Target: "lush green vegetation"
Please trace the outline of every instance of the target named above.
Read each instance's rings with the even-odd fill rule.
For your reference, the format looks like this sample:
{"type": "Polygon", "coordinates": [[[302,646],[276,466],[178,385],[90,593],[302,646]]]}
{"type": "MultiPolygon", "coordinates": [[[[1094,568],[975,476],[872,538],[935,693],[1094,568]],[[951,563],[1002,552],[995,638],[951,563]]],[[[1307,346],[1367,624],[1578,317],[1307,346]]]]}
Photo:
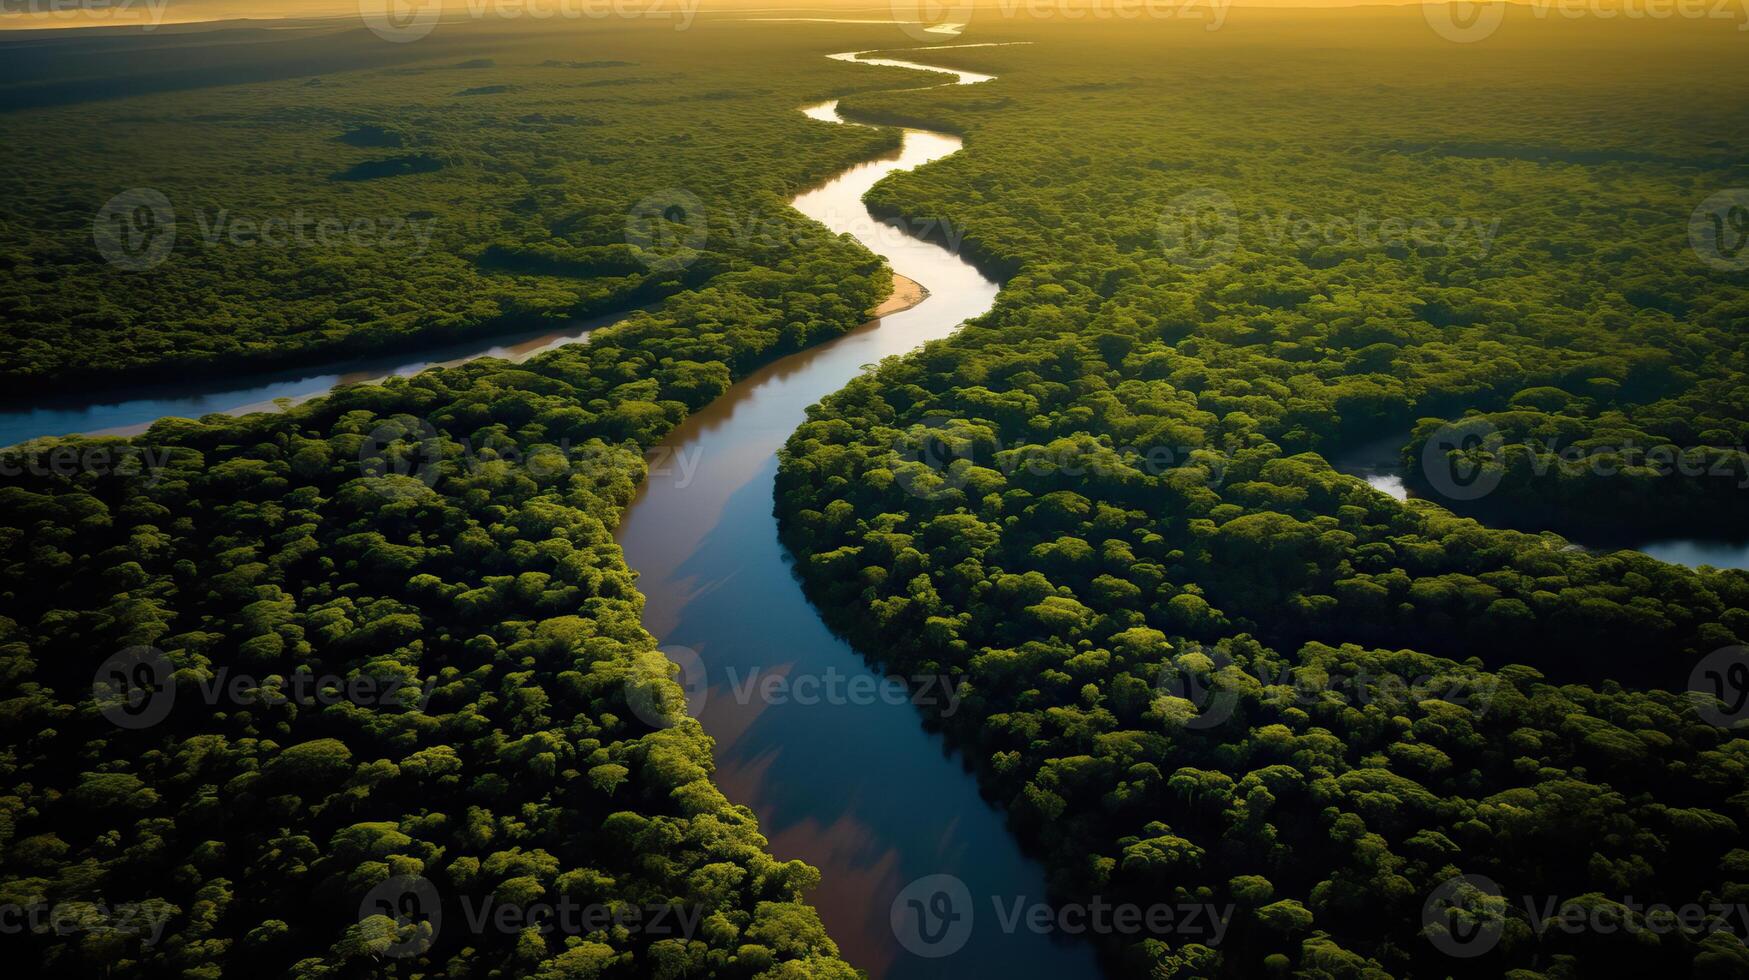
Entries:
{"type": "MultiPolygon", "coordinates": [[[[1576,550],[1546,528],[1741,526],[1742,477],[1609,471],[1660,443],[1729,469],[1747,442],[1749,278],[1702,263],[1686,240],[1690,211],[1713,191],[1749,182],[1742,133],[1749,69],[1730,24],[1516,20],[1490,44],[1450,46],[1409,13],[1238,14],[1226,24],[984,19],[969,40],[1035,42],[931,56],[1004,76],[992,86],[850,97],[849,112],[963,131],[968,150],[876,189],[876,210],[954,229],[968,253],[1009,280],[995,311],[951,340],[882,365],[824,403],[784,454],[777,506],[811,592],[834,622],[895,672],[970,679],[948,729],[1067,898],[1239,907],[1217,948],[1172,935],[1104,938],[1116,970],[1133,976],[1749,975],[1743,943],[1709,927],[1749,898],[1749,739],[1707,722],[1683,691],[1698,657],[1749,638],[1749,576],[1576,550]],[[1497,434],[1460,454],[1500,486],[1474,501],[1396,503],[1327,465],[1343,448],[1401,431],[1412,484],[1434,496],[1423,448],[1456,421],[1497,434]],[[1540,933],[1518,896],[1549,896],[1631,919],[1648,903],[1699,903],[1708,918],[1692,931],[1540,933]],[[1425,900],[1462,873],[1491,876],[1511,899],[1462,896],[1467,916],[1502,930],[1484,956],[1454,960],[1423,936],[1425,900]]],[[[25,969],[53,976],[853,976],[804,899],[818,872],[772,858],[751,814],[713,788],[709,736],[683,714],[611,530],[645,472],[642,451],[756,365],[848,330],[888,289],[880,264],[784,207],[795,188],[891,144],[891,133],[805,124],[793,107],[840,91],[912,86],[916,78],[814,57],[866,44],[868,29],[589,23],[587,32],[446,30],[410,46],[316,28],[267,37],[130,37],[36,50],[2,71],[0,128],[19,165],[0,244],[4,377],[12,390],[279,364],[663,301],[659,310],[518,367],[486,361],[338,393],[282,414],[162,422],[143,438],[43,444],[151,454],[152,466],[27,472],[0,481],[0,907],[54,908],[64,929],[8,937],[25,969]],[[181,232],[169,261],[143,273],[104,266],[92,247],[91,216],[123,187],[155,187],[176,204],[181,232]],[[675,908],[700,924],[681,936],[632,927],[468,929],[464,908],[491,902],[525,911],[547,903],[675,908]],[[220,213],[257,222],[297,215],[431,230],[418,249],[347,239],[276,249],[203,234],[220,213]],[[173,709],[153,726],[124,726],[92,680],[115,653],[144,644],[174,667],[173,709]],[[443,927],[360,914],[361,902],[402,875],[431,881],[446,912],[443,927]],[[262,695],[309,676],[375,682],[334,703],[262,695]],[[646,244],[626,226],[653,197],[664,219],[646,244]]]]}
{"type": "Polygon", "coordinates": [[[845,100],[870,119],[934,121],[967,133],[967,152],[878,186],[873,201],[885,213],[948,223],[974,257],[1011,277],[994,311],[949,340],[883,365],[824,402],[787,446],[778,509],[818,605],[871,655],[905,674],[965,673],[972,693],[946,726],[967,749],[1024,838],[1045,852],[1063,896],[1239,904],[1241,919],[1217,950],[1169,936],[1109,940],[1114,962],[1135,976],[1749,975],[1743,943],[1708,930],[1539,936],[1518,895],[1614,908],[1616,902],[1739,903],[1749,898],[1749,739],[1705,722],[1684,692],[1699,657],[1749,638],[1749,574],[1687,570],[1632,553],[1592,556],[1556,537],[1487,526],[1425,501],[1397,502],[1330,468],[1325,457],[1368,438],[1414,427],[1406,459],[1447,424],[1484,412],[1501,434],[1462,462],[1522,469],[1479,505],[1503,522],[1532,527],[1561,507],[1565,526],[1663,527],[1680,506],[1691,534],[1746,511],[1741,478],[1612,476],[1594,465],[1536,477],[1524,456],[1551,437],[1589,453],[1666,442],[1696,456],[1732,457],[1747,443],[1749,275],[1707,266],[1688,245],[1689,214],[1713,192],[1749,181],[1743,39],[1726,24],[1510,20],[1495,43],[1448,45],[1410,13],[1237,15],[1218,33],[1190,24],[984,22],[973,40],[1037,42],[931,56],[1003,76],[993,86],[845,100]],[[1493,877],[1510,900],[1470,909],[1503,929],[1499,945],[1476,959],[1447,958],[1423,934],[1423,901],[1463,873],[1493,877]],[[1697,65],[1719,83],[1698,99],[1690,86],[1697,65]]]}
{"type": "Polygon", "coordinates": [[[782,266],[808,249],[784,203],[792,191],[892,144],[891,132],[813,125],[792,110],[803,101],[881,80],[811,55],[842,38],[823,31],[809,51],[795,34],[764,36],[752,27],[698,25],[682,36],[664,22],[613,21],[541,27],[493,18],[480,25],[447,27],[412,45],[386,44],[350,20],[339,28],[211,34],[203,44],[166,34],[39,43],[0,73],[0,137],[13,164],[8,213],[0,225],[0,381],[12,392],[254,369],[446,341],[644,305],[728,270],[782,266]],[[160,191],[175,214],[175,246],[159,266],[136,272],[106,264],[93,242],[93,220],[109,198],[131,187],[160,191]],[[628,239],[628,220],[652,199],[694,210],[666,235],[628,239]],[[31,107],[48,72],[79,80],[80,104],[31,107]],[[188,90],[135,98],[114,96],[177,82],[188,90]],[[277,70],[285,80],[235,84],[277,70]],[[336,60],[353,70],[323,73],[336,60]]]}
{"type": "MultiPolygon", "coordinates": [[[[686,269],[721,260],[708,282],[594,337],[515,367],[493,360],[345,390],[280,414],[163,421],[137,440],[57,440],[32,446],[111,450],[128,465],[29,471],[0,483],[0,726],[0,906],[39,910],[38,931],[7,935],[11,961],[31,975],[356,977],[360,975],[855,977],[803,898],[819,872],[770,857],[750,810],[730,804],[711,783],[711,741],[684,712],[673,668],[638,622],[642,600],[610,532],[645,472],[644,449],[752,367],[856,326],[891,288],[881,262],[780,207],[777,191],[883,139],[788,125],[805,78],[762,70],[762,87],[712,103],[724,112],[627,125],[622,95],[611,122],[530,124],[534,131],[568,132],[624,179],[694,179],[759,214],[765,238],[700,257],[686,269]],[[93,688],[113,655],[143,644],[160,650],[174,678],[139,705],[168,713],[153,725],[117,724],[123,700],[93,688]],[[631,927],[572,916],[554,931],[469,925],[469,910],[503,906],[522,912],[560,904],[631,911],[631,927]],[[402,876],[426,878],[440,900],[443,922],[360,914],[373,890],[402,876]],[[311,678],[341,678],[355,694],[325,701],[294,693],[311,678]],[[644,908],[676,908],[661,932],[634,918],[644,908]],[[739,247],[764,249],[784,261],[758,269],[739,247]]],[[[574,266],[616,262],[591,246],[633,191],[530,137],[513,145],[469,114],[442,123],[455,142],[494,141],[500,181],[467,202],[529,231],[492,255],[538,267],[538,275],[498,278],[572,304],[578,291],[624,287],[574,266]],[[498,208],[526,195],[539,206],[498,208]]],[[[381,118],[382,75],[323,76],[324,109],[298,108],[304,89],[271,87],[137,100],[128,112],[187,118],[189,102],[230,101],[252,108],[190,125],[263,142],[239,153],[294,154],[267,120],[381,118]]],[[[334,271],[363,290],[392,289],[446,312],[485,272],[434,282],[435,271],[383,266],[381,277],[334,271]]],[[[287,286],[262,271],[176,264],[183,274],[248,277],[226,300],[242,308],[287,286]]],[[[392,76],[423,88],[494,76],[493,70],[392,76]]],[[[147,277],[105,301],[119,307],[173,286],[147,277]]],[[[644,59],[646,34],[586,44],[644,59]]],[[[66,297],[113,287],[99,275],[64,282],[66,297]]],[[[471,260],[434,250],[427,259],[468,270],[471,260]]],[[[102,340],[81,341],[75,352],[100,361],[102,340]]],[[[323,149],[327,170],[356,154],[323,149]]],[[[312,285],[322,304],[355,301],[312,285]]],[[[351,142],[382,143],[384,134],[357,130],[351,142]]],[[[690,85],[714,76],[694,58],[690,85]]]]}
{"type": "Polygon", "coordinates": [[[710,740],[676,708],[682,694],[637,618],[642,600],[609,532],[644,471],[640,449],[728,386],[732,371],[855,324],[887,287],[883,269],[835,242],[792,274],[735,274],[595,339],[516,368],[490,361],[343,392],[284,414],[161,423],[134,444],[169,462],[140,474],[23,477],[0,489],[0,611],[6,649],[5,872],[0,899],[8,903],[155,902],[169,915],[167,938],[150,946],[119,928],[13,939],[47,973],[85,976],[104,963],[134,975],[352,976],[379,958],[359,900],[390,875],[423,875],[446,897],[449,922],[422,963],[450,975],[683,975],[707,968],[728,976],[851,976],[801,896],[818,872],[768,857],[749,810],[730,805],[710,783],[710,740]],[[670,903],[703,911],[699,935],[469,933],[455,902],[496,895],[499,902],[670,903]],[[113,653],[143,643],[162,649],[175,669],[173,711],[160,725],[121,729],[101,713],[91,674],[113,653]],[[421,697],[366,705],[204,701],[199,691],[224,671],[285,689],[297,675],[396,679],[421,697]],[[680,721],[652,728],[649,705],[661,705],[680,721]]]}

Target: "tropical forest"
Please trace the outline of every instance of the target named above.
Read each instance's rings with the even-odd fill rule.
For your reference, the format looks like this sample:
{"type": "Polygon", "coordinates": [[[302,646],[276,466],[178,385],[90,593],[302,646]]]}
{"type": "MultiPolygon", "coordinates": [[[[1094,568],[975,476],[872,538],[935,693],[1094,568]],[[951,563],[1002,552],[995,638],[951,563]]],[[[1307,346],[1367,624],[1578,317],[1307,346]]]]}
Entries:
{"type": "Polygon", "coordinates": [[[0,141],[11,178],[0,236],[0,941],[19,977],[343,980],[1458,978],[1749,977],[1749,7],[1736,0],[1469,0],[1349,5],[1330,0],[811,0],[798,8],[722,0],[23,0],[0,7],[0,141]]]}

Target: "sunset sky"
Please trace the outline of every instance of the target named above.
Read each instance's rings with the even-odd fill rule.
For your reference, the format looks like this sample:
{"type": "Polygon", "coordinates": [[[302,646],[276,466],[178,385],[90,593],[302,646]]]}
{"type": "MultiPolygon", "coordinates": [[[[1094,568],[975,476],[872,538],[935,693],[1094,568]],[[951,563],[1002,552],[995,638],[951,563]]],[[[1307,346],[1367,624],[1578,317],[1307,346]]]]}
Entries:
{"type": "MultiPolygon", "coordinates": [[[[130,25],[167,25],[239,19],[283,19],[348,17],[358,15],[361,5],[391,3],[414,11],[436,4],[457,14],[471,9],[502,10],[501,16],[574,7],[580,9],[611,9],[613,0],[357,0],[5,0],[0,3],[0,30],[130,25]]],[[[944,19],[967,4],[934,0],[894,0],[890,3],[870,3],[866,0],[821,0],[803,5],[773,4],[768,0],[663,0],[664,4],[694,6],[704,11],[741,11],[780,14],[803,14],[829,11],[867,18],[944,19]]],[[[1021,17],[1042,2],[1054,11],[1065,7],[1098,10],[1141,9],[1145,4],[1164,0],[980,0],[971,7],[1021,17]]],[[[1371,0],[1367,4],[1340,0],[1186,0],[1191,3],[1290,8],[1310,8],[1411,5],[1419,0],[1371,0]]]]}

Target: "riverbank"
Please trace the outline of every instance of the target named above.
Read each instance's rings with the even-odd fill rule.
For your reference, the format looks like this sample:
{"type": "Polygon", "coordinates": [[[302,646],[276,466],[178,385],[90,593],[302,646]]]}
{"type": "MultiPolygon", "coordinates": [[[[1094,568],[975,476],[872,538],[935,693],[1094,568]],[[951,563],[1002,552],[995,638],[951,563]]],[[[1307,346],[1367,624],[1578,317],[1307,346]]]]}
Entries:
{"type": "Polygon", "coordinates": [[[896,272],[893,276],[893,292],[870,315],[876,319],[904,311],[916,306],[928,298],[929,291],[919,283],[896,272]]]}
{"type": "MultiPolygon", "coordinates": [[[[1006,812],[984,799],[974,774],[924,718],[940,709],[923,703],[958,697],[937,679],[891,678],[830,630],[797,581],[773,511],[778,450],[818,403],[874,364],[950,335],[992,306],[1000,287],[957,250],[871,213],[862,198],[883,179],[959,152],[963,142],[951,134],[910,127],[897,153],[860,164],[795,198],[791,206],[837,233],[852,235],[894,269],[894,290],[865,326],[756,370],[670,432],[658,452],[666,464],[644,481],[615,534],[645,598],[643,625],[682,668],[690,709],[714,740],[715,782],[729,799],[753,809],[776,857],[803,860],[821,871],[821,883],[807,896],[846,959],[875,978],[963,977],[970,962],[980,974],[1021,978],[1098,975],[1093,947],[1023,930],[1009,934],[984,915],[947,951],[925,941],[908,900],[934,882],[955,880],[980,900],[1043,902],[1048,898],[1047,876],[1008,830],[1006,812]]],[[[802,108],[808,117],[833,125],[867,125],[842,116],[835,101],[802,108]]],[[[881,59],[879,63],[950,75],[932,66],[881,59]]],[[[873,62],[837,54],[850,65],[873,62]]],[[[984,81],[955,75],[958,85],[984,81]]]]}

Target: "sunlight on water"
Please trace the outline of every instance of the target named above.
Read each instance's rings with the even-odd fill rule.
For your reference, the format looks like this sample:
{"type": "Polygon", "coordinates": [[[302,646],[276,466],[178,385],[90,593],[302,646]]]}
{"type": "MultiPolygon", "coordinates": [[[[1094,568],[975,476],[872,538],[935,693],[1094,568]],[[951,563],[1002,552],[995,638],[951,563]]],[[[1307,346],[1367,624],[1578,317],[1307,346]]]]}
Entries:
{"type": "MultiPolygon", "coordinates": [[[[763,675],[796,680],[839,677],[871,685],[885,678],[825,625],[794,577],[772,510],[777,451],[820,399],[844,386],[869,364],[949,335],[993,305],[999,286],[952,251],[874,218],[861,199],[882,178],[955,153],[962,141],[948,134],[905,128],[899,150],[852,167],[791,201],[796,210],[858,240],[930,291],[927,301],[758,370],[683,423],[663,443],[672,458],[698,460],[690,480],[650,479],[643,485],[616,535],[646,597],[644,624],[663,643],[695,650],[708,680],[699,720],[715,740],[716,782],[731,800],[751,806],[779,859],[799,858],[821,869],[823,883],[808,895],[848,960],[874,977],[1088,977],[1098,975],[1091,946],[1059,943],[1025,931],[1007,934],[984,921],[991,897],[1045,899],[1045,876],[1006,829],[1004,814],[981,797],[976,779],[908,701],[861,704],[778,703],[736,697],[736,680],[763,675]],[[908,883],[939,873],[958,877],[979,899],[980,924],[958,956],[930,960],[906,951],[895,936],[891,909],[908,883]]],[[[824,123],[845,123],[835,101],[804,107],[802,113],[824,123]]],[[[975,73],[955,73],[961,85],[989,80],[975,73]]],[[[867,64],[848,52],[836,60],[867,64]]]]}

